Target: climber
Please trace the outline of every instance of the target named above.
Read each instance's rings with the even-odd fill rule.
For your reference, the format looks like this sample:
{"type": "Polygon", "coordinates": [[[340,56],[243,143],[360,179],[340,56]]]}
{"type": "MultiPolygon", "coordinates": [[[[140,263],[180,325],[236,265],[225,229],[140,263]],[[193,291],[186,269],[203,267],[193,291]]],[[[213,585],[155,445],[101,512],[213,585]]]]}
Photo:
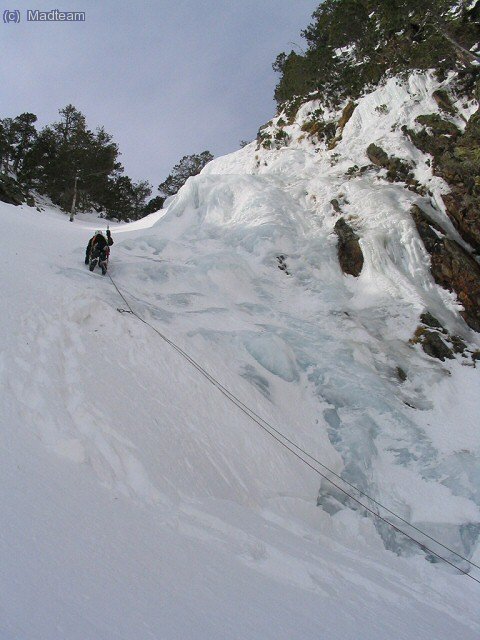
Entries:
{"type": "Polygon", "coordinates": [[[92,272],[97,264],[101,267],[103,276],[106,273],[110,249],[108,248],[114,243],[109,229],[106,230],[106,237],[101,230],[96,230],[94,236],[89,241],[86,249],[85,264],[89,265],[90,270],[92,272]]]}

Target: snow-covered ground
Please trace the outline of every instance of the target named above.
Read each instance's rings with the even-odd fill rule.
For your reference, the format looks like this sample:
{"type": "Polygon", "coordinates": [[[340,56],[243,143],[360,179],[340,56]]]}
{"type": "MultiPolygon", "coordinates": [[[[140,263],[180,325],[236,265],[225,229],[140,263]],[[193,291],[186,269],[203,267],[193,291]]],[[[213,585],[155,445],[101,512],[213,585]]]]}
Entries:
{"type": "MultiPolygon", "coordinates": [[[[1,484],[2,488],[0,638],[11,640],[192,638],[285,639],[479,638],[478,584],[441,563],[429,563],[420,550],[365,515],[246,416],[159,335],[130,314],[108,277],[90,273],[83,263],[84,248],[98,221],[77,219],[74,224],[53,209],[42,211],[1,204],[2,326],[0,349],[1,484]]],[[[114,241],[109,272],[133,309],[198,362],[240,400],[331,469],[408,520],[480,564],[477,540],[480,520],[478,412],[479,376],[466,357],[440,363],[408,343],[425,308],[472,345],[479,343],[460,318],[454,297],[433,283],[427,257],[407,211],[416,202],[445,223],[438,193],[446,187],[431,176],[425,158],[391,128],[438,109],[430,97],[435,83],[428,77],[414,77],[407,85],[390,84],[362,100],[344,131],[341,143],[330,152],[300,136],[299,123],[290,126],[291,144],[277,150],[257,150],[254,144],[209,164],[200,176],[190,179],[165,211],[130,225],[111,225],[114,241]],[[427,201],[399,184],[388,184],[372,170],[346,178],[349,166],[369,164],[364,151],[371,141],[416,164],[416,172],[435,194],[427,201]],[[337,198],[359,232],[366,263],[359,278],[342,275],[337,261],[332,198],[337,198]],[[403,385],[395,374],[399,365],[408,375],[403,385]],[[277,268],[282,254],[289,274],[277,268]]]]}

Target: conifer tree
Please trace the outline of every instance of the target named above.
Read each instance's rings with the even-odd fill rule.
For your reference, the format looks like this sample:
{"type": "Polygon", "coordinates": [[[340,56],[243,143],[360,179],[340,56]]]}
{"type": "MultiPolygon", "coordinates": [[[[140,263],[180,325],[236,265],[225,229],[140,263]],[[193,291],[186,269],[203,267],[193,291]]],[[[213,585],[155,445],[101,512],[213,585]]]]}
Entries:
{"type": "Polygon", "coordinates": [[[188,178],[199,174],[206,164],[212,160],[214,156],[207,150],[199,154],[184,156],[173,168],[171,173],[164,182],[160,184],[158,188],[161,194],[165,196],[175,195],[182,186],[184,185],[188,178]]]}

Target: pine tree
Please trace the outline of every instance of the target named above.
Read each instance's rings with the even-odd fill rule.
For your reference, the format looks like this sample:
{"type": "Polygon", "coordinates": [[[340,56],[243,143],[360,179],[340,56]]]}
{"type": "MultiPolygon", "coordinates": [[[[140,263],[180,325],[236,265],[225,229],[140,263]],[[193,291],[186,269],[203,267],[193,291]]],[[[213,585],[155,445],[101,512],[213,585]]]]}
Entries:
{"type": "Polygon", "coordinates": [[[199,154],[195,154],[183,157],[173,168],[171,173],[164,182],[159,185],[158,190],[165,196],[171,196],[176,194],[180,188],[184,185],[188,178],[199,174],[200,172],[214,157],[210,152],[206,150],[199,154]]]}
{"type": "Polygon", "coordinates": [[[160,196],[156,196],[148,201],[143,210],[143,216],[148,215],[162,209],[165,199],[165,198],[160,196]]]}
{"type": "Polygon", "coordinates": [[[118,175],[112,178],[109,178],[104,200],[105,209],[107,217],[125,221],[134,220],[141,218],[145,215],[145,206],[146,199],[150,196],[152,189],[150,184],[145,181],[141,181],[134,183],[128,176],[118,175]]]}
{"type": "Polygon", "coordinates": [[[10,171],[11,163],[14,151],[13,143],[11,135],[12,123],[12,118],[6,118],[1,120],[0,121],[0,172],[8,173],[10,171]]]}
{"type": "Polygon", "coordinates": [[[34,125],[37,120],[37,116],[35,114],[26,112],[15,118],[12,124],[15,148],[13,155],[13,173],[18,174],[21,169],[28,151],[29,152],[33,145],[37,136],[37,132],[34,125]]]}
{"type": "Polygon", "coordinates": [[[123,173],[123,168],[118,161],[119,151],[111,136],[101,127],[95,132],[87,129],[85,116],[72,105],[68,105],[59,111],[61,117],[59,121],[42,129],[26,156],[21,176],[29,186],[50,197],[54,203],[58,204],[66,210],[70,209],[76,177],[78,186],[77,208],[84,211],[93,208],[102,209],[108,188],[108,177],[123,173]]]}

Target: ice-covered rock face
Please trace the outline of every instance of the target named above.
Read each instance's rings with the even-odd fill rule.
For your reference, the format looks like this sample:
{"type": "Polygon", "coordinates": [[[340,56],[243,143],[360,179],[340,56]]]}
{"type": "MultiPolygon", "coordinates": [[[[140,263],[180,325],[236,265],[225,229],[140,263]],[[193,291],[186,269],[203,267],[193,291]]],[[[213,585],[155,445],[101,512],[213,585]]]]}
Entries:
{"type": "MultiPolygon", "coordinates": [[[[231,355],[226,368],[251,383],[252,402],[271,402],[291,437],[333,464],[342,477],[463,553],[474,554],[480,519],[477,471],[480,448],[476,436],[479,377],[467,354],[441,364],[410,343],[422,311],[429,310],[451,334],[457,334],[472,346],[479,342],[462,320],[456,296],[435,284],[430,272],[430,260],[409,211],[416,203],[463,245],[445,212],[442,196],[449,187],[432,173],[431,158],[417,149],[400,128],[418,129],[417,116],[440,111],[432,95],[440,85],[431,74],[414,74],[407,80],[392,78],[383,86],[361,98],[334,141],[306,134],[304,124],[314,116],[338,123],[344,104],[335,113],[321,108],[321,100],[303,105],[290,125],[280,115],[264,131],[273,141],[279,128],[285,133],[268,150],[254,142],[237,152],[211,162],[200,175],[190,179],[169,206],[164,217],[141,239],[124,248],[158,262],[151,276],[159,282],[158,318],[189,336],[199,353],[205,350],[214,355],[219,346],[231,355]],[[358,236],[364,262],[358,278],[342,274],[337,257],[335,225],[342,215],[358,236]],[[386,171],[371,165],[366,150],[372,143],[411,167],[420,188],[407,189],[404,183],[386,180],[386,171]],[[304,420],[306,406],[317,418],[304,420]]],[[[319,490],[319,505],[334,515],[350,502],[324,482],[319,490]]],[[[461,130],[477,105],[459,101],[451,120],[461,130]]],[[[382,525],[379,530],[389,548],[406,549],[410,545],[382,525]]],[[[140,298],[152,294],[143,267],[138,271],[137,292],[140,298]]]]}

